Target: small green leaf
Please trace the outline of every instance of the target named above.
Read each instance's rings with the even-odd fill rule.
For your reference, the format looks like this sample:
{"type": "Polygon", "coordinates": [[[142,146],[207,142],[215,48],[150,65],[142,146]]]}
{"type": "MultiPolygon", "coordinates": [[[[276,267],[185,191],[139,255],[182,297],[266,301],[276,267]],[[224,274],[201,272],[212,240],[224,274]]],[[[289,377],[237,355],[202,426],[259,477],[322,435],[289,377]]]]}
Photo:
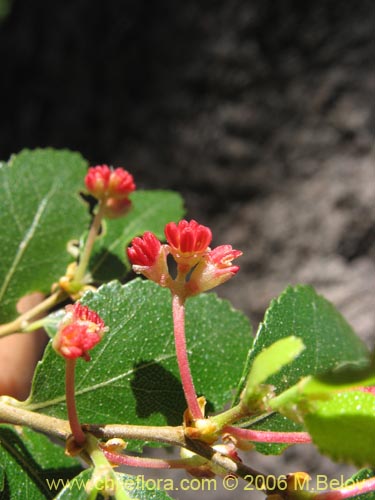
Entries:
{"type": "Polygon", "coordinates": [[[16,304],[21,297],[34,291],[49,292],[52,284],[65,274],[66,267],[73,260],[67,251],[67,244],[70,240],[78,239],[89,221],[88,211],[84,202],[80,199],[79,192],[83,185],[83,181],[86,170],[86,162],[79,154],[66,151],[58,151],[48,149],[31,151],[25,150],[12,158],[9,163],[0,165],[0,225],[2,233],[2,241],[0,265],[0,322],[7,322],[17,317],[16,304]]]}
{"type": "Polygon", "coordinates": [[[375,386],[375,372],[373,368],[363,370],[353,369],[349,366],[344,369],[339,370],[335,372],[331,372],[320,376],[313,377],[304,384],[301,390],[301,395],[315,398],[348,389],[362,387],[375,386]]]}
{"type": "Polygon", "coordinates": [[[359,391],[348,391],[333,395],[328,401],[319,401],[312,404],[311,411],[303,418],[308,431],[311,435],[314,442],[322,453],[337,461],[345,461],[354,463],[360,466],[371,465],[375,463],[375,395],[359,391]]]}
{"type": "Polygon", "coordinates": [[[184,214],[183,202],[181,196],[175,192],[159,190],[149,191],[138,190],[131,194],[132,208],[125,218],[104,220],[103,225],[103,232],[95,244],[93,253],[90,263],[90,270],[96,281],[103,282],[115,279],[120,279],[130,268],[126,253],[126,248],[134,237],[142,234],[146,231],[154,232],[158,238],[164,239],[164,228],[166,223],[179,220],[184,214]]]}
{"type": "Polygon", "coordinates": [[[280,411],[286,414],[291,408],[298,407],[303,411],[310,400],[328,399],[335,393],[350,389],[375,387],[375,372],[373,367],[358,370],[358,366],[353,366],[349,364],[344,367],[340,367],[340,369],[315,377],[304,377],[296,384],[280,394],[269,402],[270,407],[275,410],[280,411]]]}
{"type": "Polygon", "coordinates": [[[270,346],[264,349],[258,354],[254,360],[249,373],[245,391],[245,399],[249,398],[259,385],[264,383],[270,376],[275,374],[282,368],[291,362],[303,351],[305,347],[301,339],[294,336],[290,336],[277,341],[270,346]]]}
{"type": "MultiPolygon", "coordinates": [[[[157,483],[161,484],[167,491],[169,486],[174,489],[174,481],[166,479],[162,480],[149,479],[142,475],[130,475],[122,473],[116,473],[117,478],[122,482],[125,490],[129,497],[136,500],[168,500],[171,498],[163,491],[157,489],[157,483]]],[[[86,500],[88,497],[85,487],[93,474],[93,467],[82,472],[70,481],[67,481],[63,490],[56,496],[55,500],[70,500],[74,497],[74,500],[86,500]]],[[[106,486],[111,488],[113,484],[112,480],[108,479],[106,485],[105,481],[101,481],[97,486],[98,489],[103,491],[106,486]]],[[[101,500],[105,497],[99,495],[96,500],[101,500]]]]}
{"type": "MultiPolygon", "coordinates": [[[[123,423],[157,425],[180,425],[186,405],[179,376],[174,343],[170,292],[153,283],[139,278],[123,286],[116,282],[104,285],[95,293],[89,291],[81,302],[99,313],[109,328],[103,339],[91,352],[91,360],[88,364],[79,358],[76,369],[76,397],[78,412],[82,422],[101,423],[123,423]]],[[[204,294],[188,300],[186,306],[186,331],[188,352],[193,377],[198,394],[207,396],[209,413],[221,410],[229,400],[240,376],[249,345],[252,341],[249,322],[243,314],[234,310],[228,302],[217,298],[215,294],[204,294]]],[[[38,365],[34,379],[31,397],[25,403],[26,408],[66,419],[64,376],[64,360],[55,353],[49,344],[42,361],[38,365]]]]}
{"type": "MultiPolygon", "coordinates": [[[[247,366],[249,370],[257,357],[262,351],[273,343],[292,334],[301,339],[306,348],[295,360],[284,366],[275,374],[269,377],[267,382],[275,387],[277,395],[298,383],[301,378],[311,375],[319,375],[346,366],[350,364],[359,368],[368,366],[369,360],[369,354],[364,344],[355,334],[350,326],[330,302],[316,293],[312,287],[308,286],[297,285],[296,287],[289,287],[282,293],[278,299],[272,302],[266,313],[264,321],[259,327],[256,338],[249,354],[247,366]]],[[[291,423],[289,419],[281,418],[276,413],[251,428],[262,430],[286,431],[291,430],[303,430],[302,426],[291,423]],[[274,420],[278,425],[273,425],[274,420]]],[[[266,447],[269,453],[280,453],[287,445],[270,444],[261,446],[256,445],[258,449],[266,447]]],[[[243,386],[236,389],[239,394],[243,386]]]]}
{"type": "Polygon", "coordinates": [[[51,499],[55,497],[56,492],[62,488],[62,482],[72,478],[82,470],[77,460],[65,456],[63,448],[54,444],[46,437],[27,428],[14,427],[9,425],[0,425],[0,463],[3,470],[3,486],[0,498],[10,498],[14,499],[23,498],[34,500],[51,499]],[[55,479],[61,479],[60,483],[56,485],[56,489],[51,488],[51,482],[55,479]]]}
{"type": "Polygon", "coordinates": [[[64,317],[66,313],[64,309],[60,309],[48,315],[43,321],[43,327],[50,338],[53,338],[57,332],[59,325],[64,317]]]}

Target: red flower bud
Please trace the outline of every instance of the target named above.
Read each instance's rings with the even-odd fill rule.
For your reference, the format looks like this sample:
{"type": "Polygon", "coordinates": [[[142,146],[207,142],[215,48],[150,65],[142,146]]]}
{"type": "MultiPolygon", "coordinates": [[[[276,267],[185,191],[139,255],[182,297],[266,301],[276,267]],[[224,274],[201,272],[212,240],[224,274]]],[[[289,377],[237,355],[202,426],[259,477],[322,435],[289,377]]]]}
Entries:
{"type": "Polygon", "coordinates": [[[117,168],[112,171],[110,176],[108,190],[109,196],[119,199],[127,198],[129,194],[135,190],[136,186],[134,182],[133,177],[129,172],[121,168],[117,168]]]}
{"type": "Polygon", "coordinates": [[[101,199],[107,196],[107,192],[109,184],[111,173],[111,169],[106,165],[101,165],[94,167],[90,167],[87,174],[85,178],[85,183],[88,190],[95,198],[101,199]]]}
{"type": "Polygon", "coordinates": [[[72,359],[82,357],[89,362],[90,357],[87,351],[93,348],[101,339],[106,329],[103,321],[97,313],[82,305],[77,302],[73,305],[66,306],[66,315],[62,322],[56,335],[53,340],[52,346],[63,358],[72,359]]]}
{"type": "Polygon", "coordinates": [[[166,258],[167,256],[167,250],[165,245],[162,245],[155,235],[151,232],[145,232],[143,236],[134,238],[131,243],[133,245],[127,249],[128,257],[133,266],[134,273],[142,274],[149,279],[156,282],[162,286],[166,286],[166,282],[170,278],[168,270],[166,258]]]}
{"type": "Polygon", "coordinates": [[[171,253],[178,264],[188,265],[190,269],[197,263],[206,252],[208,248],[212,238],[211,230],[208,227],[198,224],[194,219],[189,222],[185,220],[181,220],[177,225],[173,222],[169,223],[165,226],[165,235],[170,248],[171,253]]]}
{"type": "Polygon", "coordinates": [[[124,215],[131,209],[132,203],[128,198],[120,199],[110,197],[104,202],[105,206],[103,216],[107,218],[112,219],[120,217],[124,215]]]}
{"type": "Polygon", "coordinates": [[[136,189],[132,174],[122,168],[117,168],[113,170],[107,165],[98,165],[100,166],[90,167],[85,178],[85,184],[90,194],[100,200],[106,200],[110,199],[121,200],[127,200],[130,193],[136,189]]]}

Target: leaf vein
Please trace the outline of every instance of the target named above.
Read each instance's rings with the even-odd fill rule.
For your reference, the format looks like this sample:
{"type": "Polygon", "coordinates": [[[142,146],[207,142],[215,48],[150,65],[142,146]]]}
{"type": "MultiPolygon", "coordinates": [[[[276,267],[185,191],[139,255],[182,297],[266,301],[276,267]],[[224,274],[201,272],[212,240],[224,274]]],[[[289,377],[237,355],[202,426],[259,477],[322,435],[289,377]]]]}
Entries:
{"type": "Polygon", "coordinates": [[[2,286],[0,290],[0,302],[3,297],[14,274],[18,265],[22,258],[30,242],[34,235],[37,228],[39,222],[48,204],[49,199],[51,198],[54,192],[54,189],[51,190],[41,201],[35,214],[32,222],[29,228],[26,232],[23,239],[18,246],[18,250],[15,256],[12,264],[9,269],[2,286]]]}

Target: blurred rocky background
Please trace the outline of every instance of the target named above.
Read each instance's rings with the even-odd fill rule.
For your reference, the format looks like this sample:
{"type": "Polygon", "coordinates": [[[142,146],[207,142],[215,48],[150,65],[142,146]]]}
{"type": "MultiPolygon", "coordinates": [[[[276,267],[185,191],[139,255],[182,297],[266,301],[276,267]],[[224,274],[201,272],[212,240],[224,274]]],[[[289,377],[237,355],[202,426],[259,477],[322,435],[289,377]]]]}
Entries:
{"type": "MultiPolygon", "coordinates": [[[[185,196],[188,217],[213,227],[214,244],[230,243],[243,251],[240,273],[218,291],[247,313],[256,328],[270,300],[279,294],[288,283],[310,283],[336,305],[370,347],[375,345],[375,236],[374,98],[375,85],[373,31],[375,10],[371,0],[322,0],[301,2],[296,0],[194,0],[179,2],[172,0],[112,0],[105,2],[82,0],[12,0],[1,0],[0,18],[0,156],[3,160],[24,147],[49,146],[79,150],[92,163],[110,163],[133,171],[139,188],[173,188],[185,196]]],[[[298,469],[341,471],[314,455],[300,456],[290,449],[280,470],[298,469]]],[[[231,498],[233,493],[223,492],[221,498],[231,498]]]]}

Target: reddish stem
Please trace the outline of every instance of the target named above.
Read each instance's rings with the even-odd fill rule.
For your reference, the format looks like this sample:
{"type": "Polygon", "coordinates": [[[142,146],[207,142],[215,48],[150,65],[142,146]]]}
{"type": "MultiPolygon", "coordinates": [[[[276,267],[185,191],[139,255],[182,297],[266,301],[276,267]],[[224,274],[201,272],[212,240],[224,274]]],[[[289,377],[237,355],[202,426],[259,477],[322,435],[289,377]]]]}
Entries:
{"type": "Polygon", "coordinates": [[[190,369],[187,352],[185,333],[185,309],[183,300],[178,295],[174,294],[172,299],[173,315],[174,331],[176,354],[183,388],[188,407],[192,417],[195,420],[204,418],[204,417],[198,403],[195,389],[190,369]]]}
{"type": "Polygon", "coordinates": [[[243,439],[256,442],[273,443],[280,443],[295,444],[310,443],[312,442],[311,438],[309,434],[305,432],[279,432],[244,429],[236,427],[230,426],[225,426],[223,431],[229,433],[234,436],[243,439]]]}
{"type": "Polygon", "coordinates": [[[65,385],[66,389],[66,402],[69,422],[70,426],[74,439],[79,446],[82,446],[85,441],[85,435],[80,425],[76,409],[75,396],[75,369],[76,359],[66,359],[65,385]]]}
{"type": "Polygon", "coordinates": [[[375,478],[370,478],[340,489],[328,491],[323,493],[318,494],[313,497],[314,500],[342,500],[350,498],[367,493],[375,491],[375,478]]]}
{"type": "Polygon", "coordinates": [[[107,451],[103,448],[103,452],[107,459],[112,463],[124,465],[129,466],[149,468],[167,469],[186,468],[189,464],[184,459],[178,460],[171,460],[155,459],[143,457],[131,456],[123,454],[119,454],[107,451]]]}

